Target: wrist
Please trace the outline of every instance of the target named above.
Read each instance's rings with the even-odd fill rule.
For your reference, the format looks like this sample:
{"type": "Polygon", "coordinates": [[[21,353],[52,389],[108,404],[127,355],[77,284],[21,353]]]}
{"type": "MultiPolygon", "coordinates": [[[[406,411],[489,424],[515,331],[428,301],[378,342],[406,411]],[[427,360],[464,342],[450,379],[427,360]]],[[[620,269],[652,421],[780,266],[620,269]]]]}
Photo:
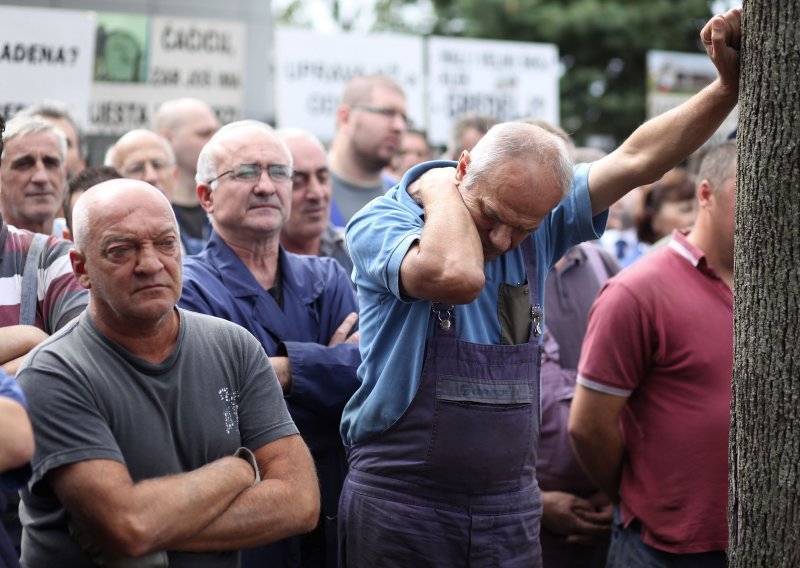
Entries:
{"type": "Polygon", "coordinates": [[[256,457],[252,451],[245,447],[239,447],[233,455],[235,457],[240,458],[249,464],[253,473],[254,480],[250,486],[252,488],[259,484],[261,480],[256,457]]]}

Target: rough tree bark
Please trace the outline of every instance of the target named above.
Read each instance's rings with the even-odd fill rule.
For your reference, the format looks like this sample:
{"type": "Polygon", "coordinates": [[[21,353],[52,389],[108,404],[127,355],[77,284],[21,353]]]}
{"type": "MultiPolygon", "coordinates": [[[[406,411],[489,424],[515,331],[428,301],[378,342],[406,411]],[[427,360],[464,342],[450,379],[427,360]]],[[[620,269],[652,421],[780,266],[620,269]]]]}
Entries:
{"type": "Polygon", "coordinates": [[[744,0],[742,59],[738,136],[737,221],[735,252],[735,354],[730,448],[729,551],[731,568],[795,568],[800,566],[800,308],[797,300],[800,289],[800,30],[800,0],[744,0]]]}

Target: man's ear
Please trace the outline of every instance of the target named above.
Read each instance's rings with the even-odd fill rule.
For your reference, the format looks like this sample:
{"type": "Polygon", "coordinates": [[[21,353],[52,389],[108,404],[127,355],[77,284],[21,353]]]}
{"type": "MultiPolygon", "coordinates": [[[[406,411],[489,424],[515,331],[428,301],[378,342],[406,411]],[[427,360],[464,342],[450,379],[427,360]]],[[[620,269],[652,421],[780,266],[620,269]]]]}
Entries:
{"type": "Polygon", "coordinates": [[[713,196],[714,190],[713,186],[709,180],[703,178],[697,188],[696,193],[699,209],[703,209],[708,208],[713,196]]]}
{"type": "Polygon", "coordinates": [[[456,169],[455,181],[459,184],[464,178],[467,172],[467,168],[471,162],[469,151],[463,150],[457,164],[456,169]]]}
{"type": "Polygon", "coordinates": [[[203,183],[198,184],[196,189],[199,200],[201,205],[207,213],[213,213],[213,201],[214,193],[209,184],[203,183]]]}
{"type": "Polygon", "coordinates": [[[346,104],[341,104],[337,107],[335,115],[337,127],[345,125],[349,122],[352,110],[350,106],[346,104]]]}
{"type": "Polygon", "coordinates": [[[71,248],[69,251],[69,256],[73,271],[79,283],[83,288],[90,289],[91,287],[91,280],[86,270],[85,257],[81,251],[75,248],[71,248]]]}

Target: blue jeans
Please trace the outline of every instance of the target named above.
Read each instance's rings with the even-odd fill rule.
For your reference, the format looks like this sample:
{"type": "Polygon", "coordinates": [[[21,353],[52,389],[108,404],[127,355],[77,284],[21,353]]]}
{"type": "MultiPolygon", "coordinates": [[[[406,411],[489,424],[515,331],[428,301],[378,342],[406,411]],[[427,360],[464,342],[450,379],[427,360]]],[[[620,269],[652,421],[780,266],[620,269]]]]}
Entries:
{"type": "Polygon", "coordinates": [[[634,520],[627,528],[623,528],[618,508],[615,508],[611,542],[607,559],[606,568],[726,568],[727,562],[725,551],[714,551],[690,554],[675,554],[656,549],[644,543],[641,538],[641,525],[638,520],[634,520]]]}

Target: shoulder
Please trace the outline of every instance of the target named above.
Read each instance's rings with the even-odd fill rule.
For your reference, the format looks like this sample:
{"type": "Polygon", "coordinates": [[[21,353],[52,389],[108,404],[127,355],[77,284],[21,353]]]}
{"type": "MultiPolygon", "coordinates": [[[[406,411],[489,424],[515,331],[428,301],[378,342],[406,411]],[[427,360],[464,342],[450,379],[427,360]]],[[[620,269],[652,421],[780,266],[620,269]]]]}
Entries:
{"type": "Polygon", "coordinates": [[[249,346],[253,345],[261,347],[253,335],[245,328],[228,320],[215,316],[192,311],[182,308],[178,308],[181,319],[186,328],[184,339],[194,344],[201,344],[212,352],[227,352],[233,345],[249,346]]]}

